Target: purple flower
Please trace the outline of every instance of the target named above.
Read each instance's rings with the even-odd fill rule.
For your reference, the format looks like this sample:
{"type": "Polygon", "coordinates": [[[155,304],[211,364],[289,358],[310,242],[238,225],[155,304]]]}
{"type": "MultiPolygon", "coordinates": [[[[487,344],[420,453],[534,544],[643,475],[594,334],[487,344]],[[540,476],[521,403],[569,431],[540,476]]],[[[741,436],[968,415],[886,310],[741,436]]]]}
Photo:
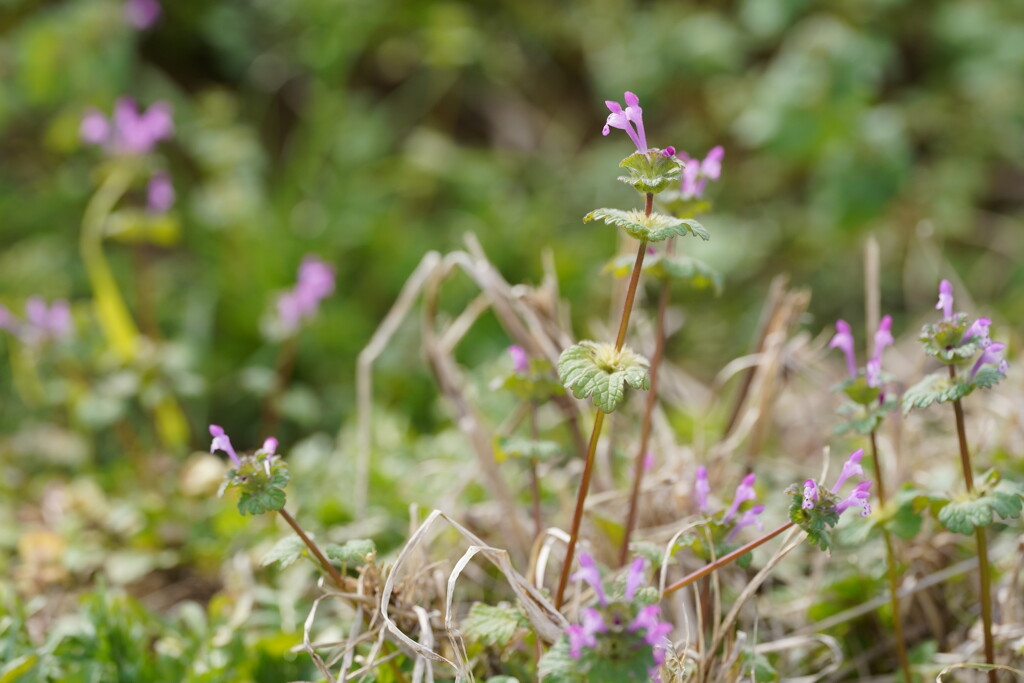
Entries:
{"type": "Polygon", "coordinates": [[[240,460],[232,445],[229,437],[220,426],[211,424],[208,429],[213,439],[210,448],[211,454],[218,450],[226,452],[230,457],[235,466],[240,466],[240,460]]]}
{"type": "Polygon", "coordinates": [[[677,157],[685,164],[682,172],[681,189],[682,195],[687,198],[698,198],[702,196],[708,180],[717,180],[721,174],[721,163],[724,156],[724,148],[719,145],[710,150],[703,161],[692,158],[684,151],[677,152],[677,157]]]}
{"type": "Polygon", "coordinates": [[[300,266],[297,283],[294,288],[280,295],[276,305],[279,323],[287,335],[294,333],[303,319],[314,316],[317,311],[321,300],[333,292],[335,287],[334,271],[332,267],[314,256],[306,256],[300,266]]]}
{"type": "Polygon", "coordinates": [[[733,501],[723,518],[723,522],[729,521],[743,503],[756,498],[756,492],[752,488],[757,476],[753,473],[749,473],[741,482],[736,489],[733,501]]]}
{"type": "Polygon", "coordinates": [[[593,559],[589,554],[581,553],[579,559],[580,569],[575,572],[570,578],[574,581],[581,580],[585,581],[595,592],[598,598],[599,603],[603,606],[607,606],[607,599],[602,586],[600,574],[593,559]]]}
{"type": "Polygon", "coordinates": [[[520,345],[510,345],[507,350],[512,360],[514,372],[521,375],[527,373],[529,369],[528,357],[526,351],[520,345]]]}
{"type": "Polygon", "coordinates": [[[139,30],[144,30],[149,28],[154,25],[162,12],[162,8],[160,4],[157,0],[126,0],[124,7],[124,13],[126,21],[132,26],[139,30]]]}
{"type": "Polygon", "coordinates": [[[662,150],[661,154],[667,158],[670,158],[676,154],[676,150],[675,150],[674,146],[669,146],[662,150]]]}
{"type": "Polygon", "coordinates": [[[647,471],[653,468],[655,464],[655,458],[652,452],[649,451],[645,453],[643,461],[643,467],[645,471],[647,471]]]}
{"type": "Polygon", "coordinates": [[[755,524],[759,529],[764,530],[764,525],[760,519],[760,515],[765,509],[765,505],[755,505],[743,513],[735,523],[735,525],[726,538],[727,543],[731,541],[741,529],[755,524]]]}
{"type": "Polygon", "coordinates": [[[158,214],[167,212],[175,203],[176,195],[175,191],[168,174],[164,172],[158,172],[153,175],[148,184],[147,190],[148,208],[150,212],[158,214]]]}
{"type": "Polygon", "coordinates": [[[578,625],[572,625],[568,627],[567,632],[570,648],[570,656],[577,660],[580,656],[584,647],[594,648],[598,645],[596,635],[607,630],[602,614],[594,608],[585,608],[581,614],[582,623],[578,625]]]}
{"type": "Polygon", "coordinates": [[[871,482],[869,481],[861,481],[854,489],[848,497],[838,503],[835,509],[837,514],[841,514],[847,509],[851,507],[861,507],[861,517],[868,517],[871,513],[871,507],[869,503],[871,482]]]}
{"type": "Polygon", "coordinates": [[[1001,355],[1006,345],[1002,343],[991,343],[983,350],[982,354],[975,363],[971,370],[969,377],[970,381],[973,381],[981,367],[986,364],[995,364],[1000,374],[1005,375],[1008,370],[1008,363],[1001,355]]]}
{"type": "Polygon", "coordinates": [[[710,492],[710,486],[708,480],[706,466],[698,466],[695,479],[695,493],[698,503],[699,511],[704,512],[708,512],[708,495],[710,492]]]}
{"type": "Polygon", "coordinates": [[[948,280],[943,279],[940,283],[939,288],[939,297],[935,309],[943,311],[944,319],[949,321],[953,316],[953,295],[952,286],[948,280]]]}
{"type": "Polygon", "coordinates": [[[853,451],[843,466],[840,474],[831,491],[836,494],[849,477],[856,475],[863,476],[864,472],[860,463],[864,454],[864,449],[858,449],[853,451]]]}
{"type": "Polygon", "coordinates": [[[271,436],[265,439],[263,444],[262,449],[268,453],[272,454],[276,453],[279,444],[276,438],[271,436]]]}
{"type": "Polygon", "coordinates": [[[814,508],[819,496],[816,482],[812,479],[807,479],[804,483],[802,509],[809,510],[814,508]]]}
{"type": "Polygon", "coordinates": [[[48,306],[43,297],[33,296],[27,299],[25,307],[25,321],[21,321],[6,308],[0,305],[0,329],[5,330],[26,345],[35,346],[54,340],[64,338],[71,334],[73,325],[69,304],[66,300],[56,299],[48,306]]]}
{"type": "Polygon", "coordinates": [[[128,97],[122,97],[116,102],[113,115],[109,121],[97,110],[91,109],[86,112],[80,125],[80,136],[86,143],[103,145],[108,152],[114,155],[146,154],[152,150],[157,142],[170,136],[174,129],[170,105],[162,101],[154,103],[147,111],[140,113],[134,100],[128,97]]]}
{"type": "Polygon", "coordinates": [[[624,111],[620,104],[614,101],[605,101],[606,105],[611,112],[608,116],[602,134],[606,136],[610,133],[610,128],[612,127],[624,130],[641,153],[647,152],[647,146],[641,110],[638,98],[634,93],[626,91],[624,97],[627,106],[624,111]]]}
{"type": "Polygon", "coordinates": [[[631,564],[626,579],[626,584],[624,596],[626,600],[632,600],[637,590],[645,581],[644,571],[645,567],[645,561],[643,557],[637,557],[631,564]]]}
{"type": "Polygon", "coordinates": [[[661,648],[657,647],[672,629],[671,623],[660,621],[660,605],[648,605],[641,609],[629,628],[632,633],[644,629],[644,641],[649,645],[654,647],[654,659],[657,666],[661,666],[664,662],[664,653],[661,648]]]}
{"type": "Polygon", "coordinates": [[[846,356],[849,373],[852,379],[856,377],[857,372],[854,349],[854,340],[850,326],[845,320],[840,319],[836,321],[836,333],[829,343],[829,348],[839,348],[846,356]]]}
{"type": "Polygon", "coordinates": [[[983,317],[976,320],[966,332],[962,341],[966,342],[976,336],[981,338],[979,342],[983,348],[988,346],[992,343],[989,337],[989,328],[991,324],[991,320],[983,317]]]}

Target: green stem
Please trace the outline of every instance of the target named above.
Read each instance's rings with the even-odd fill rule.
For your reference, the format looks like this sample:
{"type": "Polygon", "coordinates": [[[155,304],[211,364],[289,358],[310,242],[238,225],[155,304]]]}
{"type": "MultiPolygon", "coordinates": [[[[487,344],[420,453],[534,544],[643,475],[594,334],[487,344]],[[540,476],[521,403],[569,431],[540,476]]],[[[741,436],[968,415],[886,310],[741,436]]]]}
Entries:
{"type": "MultiPolygon", "coordinates": [[[[633,479],[625,528],[619,555],[619,566],[626,564],[631,536],[636,524],[638,502],[644,471],[644,464],[648,450],[653,420],[653,414],[657,401],[657,384],[658,372],[663,358],[666,341],[666,327],[665,322],[670,291],[670,281],[666,278],[662,284],[657,311],[655,347],[649,371],[650,379],[650,387],[647,393],[641,427],[640,442],[634,461],[633,479]]],[[[665,251],[670,254],[675,240],[669,240],[665,251]]]]}
{"type": "MultiPolygon", "coordinates": [[[[596,450],[604,420],[605,413],[599,410],[595,418],[585,460],[584,469],[578,492],[566,554],[563,562],[555,600],[555,608],[560,610],[571,570],[583,513],[584,504],[589,487],[596,450]]],[[[620,350],[624,344],[644,259],[647,247],[647,241],[641,239],[627,290],[615,346],[616,350],[620,350]]],[[[653,193],[646,193],[645,214],[650,216],[653,206],[653,193]]]]}
{"type": "Polygon", "coordinates": [[[700,569],[690,574],[667,587],[662,594],[662,598],[682,588],[730,563],[794,526],[794,522],[790,521],[765,535],[729,553],[700,569]]]}
{"type": "MultiPolygon", "coordinates": [[[[975,532],[979,562],[981,611],[986,664],[995,665],[994,644],[992,634],[991,585],[986,532],[985,528],[977,526],[975,532]]],[[[974,487],[970,454],[967,442],[963,409],[960,400],[953,400],[961,462],[965,483],[968,493],[973,493],[974,487]]],[[[992,683],[997,683],[997,671],[988,670],[988,680],[992,683]]],[[[957,368],[949,364],[949,377],[955,381],[957,368]]]]}
{"type": "MultiPolygon", "coordinates": [[[[907,654],[898,594],[898,585],[895,553],[891,535],[888,529],[884,525],[881,527],[886,549],[887,572],[897,653],[901,669],[905,683],[912,683],[909,661],[907,654]]],[[[887,498],[877,446],[876,433],[873,429],[870,433],[870,441],[877,493],[880,505],[884,510],[887,504],[887,498]]]]}

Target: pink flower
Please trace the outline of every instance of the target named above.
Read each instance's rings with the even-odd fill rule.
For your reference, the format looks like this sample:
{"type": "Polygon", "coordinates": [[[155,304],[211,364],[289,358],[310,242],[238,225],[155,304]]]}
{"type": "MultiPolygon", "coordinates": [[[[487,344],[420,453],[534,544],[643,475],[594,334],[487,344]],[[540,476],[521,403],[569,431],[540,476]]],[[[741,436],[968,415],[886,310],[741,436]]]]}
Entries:
{"type": "Polygon", "coordinates": [[[699,511],[704,512],[708,511],[708,496],[710,492],[710,486],[707,475],[707,471],[705,466],[698,466],[695,479],[695,495],[697,499],[699,511]]]}
{"type": "Polygon", "coordinates": [[[624,596],[626,600],[632,600],[637,590],[645,581],[644,571],[645,567],[645,561],[643,557],[637,557],[631,564],[626,579],[626,584],[624,596]]]}
{"type": "Polygon", "coordinates": [[[518,345],[510,345],[507,350],[513,362],[513,369],[516,374],[522,375],[527,373],[529,369],[528,357],[524,348],[518,345]]]}
{"type": "Polygon", "coordinates": [[[737,512],[742,503],[756,498],[756,493],[753,488],[756,478],[755,473],[749,473],[741,482],[737,487],[735,493],[734,498],[722,521],[726,523],[737,512]]]}
{"type": "Polygon", "coordinates": [[[157,172],[152,177],[149,182],[147,189],[148,208],[151,213],[165,213],[174,205],[176,197],[175,191],[168,174],[164,172],[157,172]]]}
{"type": "Polygon", "coordinates": [[[4,307],[0,305],[0,329],[5,330],[26,345],[35,346],[51,341],[67,337],[72,333],[73,324],[69,304],[65,299],[56,299],[49,306],[42,297],[32,296],[25,301],[25,321],[20,320],[4,307]]]}
{"type": "Polygon", "coordinates": [[[689,157],[685,151],[678,152],[677,156],[684,164],[681,183],[681,193],[686,198],[698,198],[702,196],[708,180],[717,180],[721,174],[721,163],[724,157],[724,148],[719,145],[710,150],[703,161],[689,157]]]}
{"type": "Polygon", "coordinates": [[[860,463],[864,454],[864,449],[858,449],[853,451],[843,466],[840,475],[831,490],[833,493],[837,493],[847,479],[854,475],[863,476],[864,472],[860,463]]]}
{"type": "Polygon", "coordinates": [[[128,97],[122,97],[116,102],[113,115],[109,121],[97,110],[91,109],[86,112],[80,125],[80,136],[86,143],[103,145],[110,155],[123,155],[146,154],[154,148],[157,142],[170,136],[174,129],[170,105],[162,101],[154,103],[147,111],[140,113],[134,100],[128,97]]]}
{"type": "Polygon", "coordinates": [[[279,322],[285,333],[292,334],[297,330],[302,320],[313,316],[317,311],[321,300],[325,298],[334,291],[335,285],[334,269],[322,260],[310,255],[305,257],[299,268],[297,282],[294,288],[280,295],[276,305],[279,322]]]}
{"type": "Polygon", "coordinates": [[[594,608],[586,608],[581,612],[582,623],[578,625],[572,625],[568,627],[567,632],[570,648],[570,656],[577,660],[580,656],[584,647],[593,648],[597,646],[597,634],[607,630],[602,614],[594,608]]]}
{"type": "Polygon", "coordinates": [[[210,424],[209,431],[213,439],[211,443],[210,450],[211,454],[218,450],[226,452],[230,457],[235,466],[240,465],[240,460],[232,445],[229,437],[221,426],[210,424]]]}
{"type": "Polygon", "coordinates": [[[852,378],[856,377],[857,371],[854,348],[854,340],[850,326],[845,320],[840,319],[836,321],[836,333],[829,343],[829,348],[838,348],[845,354],[849,373],[852,378]]]}
{"type": "Polygon", "coordinates": [[[951,319],[953,315],[953,293],[952,286],[948,280],[943,279],[940,283],[939,288],[939,297],[935,309],[943,311],[944,319],[947,320],[951,319]]]}
{"type": "Polygon", "coordinates": [[[589,554],[581,553],[579,559],[580,569],[575,572],[570,578],[574,581],[581,580],[585,581],[595,592],[598,598],[599,603],[603,606],[607,605],[607,599],[603,589],[600,574],[593,559],[589,554]]]}
{"type": "Polygon", "coordinates": [[[605,101],[606,105],[611,112],[601,133],[606,136],[610,133],[610,128],[612,127],[624,130],[633,142],[640,153],[648,151],[642,117],[642,110],[639,105],[638,97],[634,93],[626,91],[624,97],[627,106],[624,111],[620,104],[614,101],[605,101]]]}
{"type": "Polygon", "coordinates": [[[981,367],[986,364],[996,364],[999,373],[1005,375],[1008,370],[1008,363],[1001,355],[1006,345],[1002,343],[991,343],[983,350],[982,354],[975,363],[968,378],[973,381],[981,367]]]}
{"type": "Polygon", "coordinates": [[[848,497],[838,503],[835,509],[838,514],[842,514],[847,509],[851,507],[861,507],[861,517],[868,517],[871,513],[871,507],[869,502],[871,481],[861,481],[854,489],[848,497]]]}
{"type": "Polygon", "coordinates": [[[803,494],[802,509],[809,510],[814,508],[819,496],[816,482],[812,479],[807,479],[804,484],[803,494]]]}
{"type": "Polygon", "coordinates": [[[139,30],[146,30],[154,25],[162,12],[162,7],[157,0],[127,0],[124,5],[124,13],[126,21],[132,26],[139,30]]]}

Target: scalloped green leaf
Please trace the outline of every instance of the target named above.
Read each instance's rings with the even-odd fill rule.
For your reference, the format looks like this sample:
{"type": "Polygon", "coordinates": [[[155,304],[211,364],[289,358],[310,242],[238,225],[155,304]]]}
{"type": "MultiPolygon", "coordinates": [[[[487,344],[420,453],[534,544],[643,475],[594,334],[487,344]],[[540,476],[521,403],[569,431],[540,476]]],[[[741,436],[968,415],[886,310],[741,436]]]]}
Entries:
{"type": "Polygon", "coordinates": [[[973,378],[969,380],[974,388],[990,388],[1000,382],[1005,377],[995,366],[989,365],[984,365],[978,371],[973,378]]]}
{"type": "Polygon", "coordinates": [[[645,214],[643,210],[635,209],[627,211],[617,209],[601,208],[590,212],[584,218],[584,222],[602,220],[607,224],[619,227],[636,239],[649,242],[658,242],[673,237],[691,234],[699,237],[706,241],[710,239],[710,232],[694,219],[678,218],[659,213],[645,214]]]}
{"type": "Polygon", "coordinates": [[[349,565],[360,566],[366,564],[369,558],[376,553],[375,543],[369,539],[351,539],[342,545],[330,544],[324,547],[324,553],[330,560],[335,561],[342,565],[349,565]]]}
{"type": "Polygon", "coordinates": [[[561,447],[558,443],[548,440],[538,440],[516,437],[497,437],[494,442],[495,457],[499,461],[511,458],[542,461],[553,459],[563,452],[561,447]]]}
{"type": "Polygon", "coordinates": [[[988,527],[997,519],[1019,518],[1024,507],[1024,494],[1016,484],[1000,482],[993,490],[977,492],[973,496],[967,495],[954,500],[939,511],[938,520],[950,531],[963,534],[972,534],[977,527],[988,527]]]}
{"type": "Polygon", "coordinates": [[[264,556],[261,561],[261,566],[268,566],[276,563],[280,569],[288,567],[300,558],[306,546],[300,537],[295,535],[283,536],[264,556]]]}
{"type": "Polygon", "coordinates": [[[902,407],[904,415],[914,408],[925,408],[934,403],[942,403],[962,399],[971,393],[976,386],[972,383],[953,378],[941,373],[934,373],[926,376],[904,393],[902,401],[902,407]]]}
{"type": "Polygon", "coordinates": [[[645,152],[635,152],[620,162],[619,166],[628,172],[629,176],[619,176],[617,180],[632,186],[638,191],[644,193],[659,193],[676,183],[680,182],[683,164],[676,156],[666,156],[658,149],[652,149],[645,152]]]}
{"type": "Polygon", "coordinates": [[[474,603],[470,609],[469,613],[462,623],[461,628],[465,636],[471,640],[490,646],[506,647],[512,642],[518,630],[529,626],[529,622],[520,610],[508,605],[493,606],[481,603],[474,603]]]}
{"type": "Polygon", "coordinates": [[[650,385],[648,371],[649,361],[627,347],[617,350],[610,344],[601,344],[591,341],[583,341],[563,351],[559,359],[558,366],[560,380],[578,399],[591,398],[597,408],[607,413],[613,412],[624,399],[626,386],[647,390],[650,385]]]}

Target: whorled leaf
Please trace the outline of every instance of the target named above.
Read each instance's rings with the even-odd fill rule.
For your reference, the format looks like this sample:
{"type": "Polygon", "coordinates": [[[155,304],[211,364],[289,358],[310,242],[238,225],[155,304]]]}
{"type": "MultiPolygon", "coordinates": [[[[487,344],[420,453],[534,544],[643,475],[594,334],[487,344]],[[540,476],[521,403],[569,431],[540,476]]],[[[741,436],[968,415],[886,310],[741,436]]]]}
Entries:
{"type": "Polygon", "coordinates": [[[977,336],[965,342],[963,339],[972,322],[965,313],[957,313],[949,320],[944,320],[937,323],[924,325],[917,339],[923,343],[925,352],[947,364],[952,364],[972,357],[983,348],[983,338],[977,336]]]}
{"type": "Polygon", "coordinates": [[[679,183],[683,166],[682,162],[675,156],[666,156],[658,149],[652,149],[645,152],[635,152],[620,162],[619,166],[628,172],[629,176],[619,176],[618,180],[631,186],[641,193],[659,193],[675,183],[679,183]]]}
{"type": "Polygon", "coordinates": [[[961,399],[971,393],[974,388],[973,384],[955,379],[941,373],[933,373],[926,376],[904,393],[902,400],[902,409],[905,414],[914,408],[925,408],[934,403],[941,403],[961,399]]]}
{"type": "Polygon", "coordinates": [[[887,394],[883,402],[879,403],[876,398],[874,402],[866,405],[853,402],[846,402],[840,406],[837,412],[846,420],[834,428],[834,433],[840,435],[850,431],[866,436],[877,429],[888,413],[899,407],[899,402],[893,394],[887,394]]]}
{"type": "Polygon", "coordinates": [[[261,449],[253,455],[247,455],[242,457],[239,465],[228,472],[220,488],[220,493],[229,488],[238,488],[241,492],[237,506],[242,515],[250,514],[255,515],[282,509],[286,501],[285,489],[290,479],[287,464],[278,456],[261,449]]]}
{"type": "Polygon", "coordinates": [[[792,497],[789,512],[789,519],[802,528],[808,535],[808,542],[826,552],[832,546],[831,529],[838,523],[839,515],[835,509],[839,501],[837,496],[824,487],[818,487],[819,499],[811,510],[803,509],[803,486],[799,484],[793,484],[784,491],[792,497]]]}
{"type": "Polygon", "coordinates": [[[678,218],[658,213],[647,215],[641,210],[635,209],[627,211],[615,209],[601,208],[590,212],[584,218],[584,222],[603,220],[606,224],[618,226],[636,239],[649,242],[658,242],[676,236],[695,235],[706,241],[710,239],[710,233],[700,223],[693,219],[678,218]]]}
{"type": "Polygon", "coordinates": [[[578,398],[591,398],[597,408],[606,413],[612,412],[624,401],[626,385],[637,389],[649,389],[650,383],[648,372],[649,361],[627,347],[617,350],[610,344],[602,344],[591,341],[583,341],[562,352],[558,364],[560,381],[578,398]]]}
{"type": "Polygon", "coordinates": [[[562,453],[562,449],[558,443],[547,440],[535,440],[517,437],[499,437],[494,440],[495,459],[500,461],[510,458],[543,461],[551,459],[562,453]]]}
{"type": "Polygon", "coordinates": [[[977,527],[989,527],[994,521],[1020,517],[1024,504],[1024,490],[1018,485],[1011,482],[999,482],[997,474],[991,488],[979,488],[972,494],[965,494],[957,497],[939,511],[938,520],[948,529],[956,533],[972,534],[977,527]]]}

